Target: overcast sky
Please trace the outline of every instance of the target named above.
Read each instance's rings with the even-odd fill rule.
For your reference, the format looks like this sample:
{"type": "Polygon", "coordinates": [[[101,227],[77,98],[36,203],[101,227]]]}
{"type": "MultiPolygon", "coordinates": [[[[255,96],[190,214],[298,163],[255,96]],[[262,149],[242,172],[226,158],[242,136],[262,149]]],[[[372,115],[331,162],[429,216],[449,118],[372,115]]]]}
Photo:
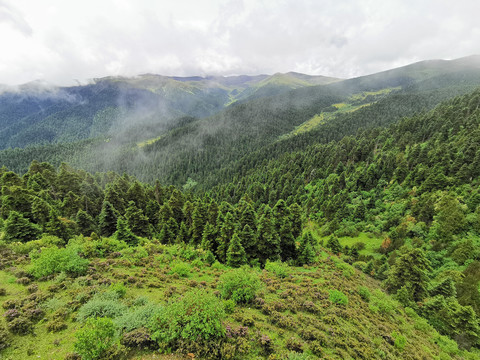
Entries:
{"type": "Polygon", "coordinates": [[[155,0],[0,0],[0,84],[19,84],[38,79],[61,85],[72,84],[75,78],[83,83],[89,79],[111,75],[135,75],[149,72],[166,75],[224,75],[286,72],[290,71],[347,78],[376,72],[426,59],[451,59],[480,53],[480,3],[476,0],[275,0],[155,0]]]}

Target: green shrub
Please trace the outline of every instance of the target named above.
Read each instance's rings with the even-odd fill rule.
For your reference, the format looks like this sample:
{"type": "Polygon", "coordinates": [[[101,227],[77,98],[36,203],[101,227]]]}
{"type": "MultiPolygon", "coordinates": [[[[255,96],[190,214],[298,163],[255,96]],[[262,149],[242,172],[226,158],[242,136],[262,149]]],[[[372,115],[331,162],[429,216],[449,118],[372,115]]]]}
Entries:
{"type": "Polygon", "coordinates": [[[360,286],[358,291],[360,296],[365,302],[369,302],[370,300],[371,295],[370,292],[367,287],[363,286],[360,286]]]}
{"type": "Polygon", "coordinates": [[[284,263],[279,261],[273,262],[267,261],[266,265],[265,266],[265,270],[272,272],[278,277],[282,278],[286,278],[290,274],[289,267],[288,265],[284,263]]]}
{"type": "Polygon", "coordinates": [[[342,262],[336,262],[335,264],[337,268],[341,270],[344,277],[345,276],[347,278],[351,278],[355,273],[355,271],[353,267],[346,263],[342,262]]]}
{"type": "Polygon", "coordinates": [[[165,350],[169,348],[177,348],[180,342],[197,343],[213,341],[223,338],[225,334],[225,329],[221,321],[225,318],[225,313],[222,302],[218,298],[202,289],[196,289],[188,292],[177,300],[160,309],[153,318],[150,324],[150,328],[152,331],[152,339],[158,342],[161,348],[165,350]]]}
{"type": "Polygon", "coordinates": [[[0,327],[0,351],[1,351],[6,348],[10,345],[10,340],[9,335],[7,330],[1,326],[0,327]]]}
{"type": "Polygon", "coordinates": [[[227,314],[230,314],[234,312],[236,304],[234,300],[230,299],[223,301],[224,307],[225,310],[227,314]]]}
{"type": "Polygon", "coordinates": [[[115,292],[118,296],[118,298],[123,298],[126,294],[127,289],[123,282],[118,282],[120,283],[115,283],[110,285],[109,287],[109,291],[115,292]]]}
{"type": "Polygon", "coordinates": [[[332,303],[339,305],[345,305],[345,307],[348,303],[348,297],[342,292],[338,290],[334,289],[334,290],[329,291],[329,298],[332,303]]]}
{"type": "Polygon", "coordinates": [[[402,335],[394,331],[391,335],[394,340],[394,346],[401,351],[403,351],[406,345],[406,338],[402,335]]]}
{"type": "Polygon", "coordinates": [[[121,341],[122,345],[124,345],[130,348],[148,349],[154,348],[156,344],[152,339],[148,329],[144,328],[139,328],[123,334],[121,341]]]}
{"type": "Polygon", "coordinates": [[[158,306],[152,304],[150,305],[142,306],[134,309],[130,309],[130,310],[114,320],[117,329],[121,332],[130,332],[136,329],[143,327],[147,327],[151,321],[154,315],[158,310],[158,306]]]}
{"type": "Polygon", "coordinates": [[[226,273],[220,277],[218,287],[221,293],[222,297],[233,300],[237,303],[250,303],[255,297],[256,293],[261,287],[261,283],[256,273],[251,269],[247,267],[236,269],[226,273]]]}
{"type": "Polygon", "coordinates": [[[45,248],[39,253],[35,251],[30,253],[30,258],[32,259],[31,272],[37,278],[57,273],[64,272],[77,276],[85,273],[89,265],[89,261],[79,256],[77,252],[74,248],[60,248],[52,247],[50,248],[45,248]]]}
{"type": "Polygon", "coordinates": [[[399,305],[396,301],[392,299],[386,294],[381,291],[382,290],[377,289],[373,293],[371,297],[369,307],[371,311],[375,313],[388,314],[394,313],[399,307],[399,305]]]}
{"type": "Polygon", "coordinates": [[[83,322],[90,318],[99,318],[103,317],[114,318],[124,315],[127,311],[127,307],[119,301],[115,299],[102,298],[101,296],[95,296],[81,307],[78,312],[77,316],[77,320],[83,322]]]}
{"type": "Polygon", "coordinates": [[[314,360],[315,358],[314,356],[304,353],[294,352],[290,352],[287,356],[286,360],[314,360]]]}
{"type": "Polygon", "coordinates": [[[115,343],[115,329],[112,320],[108,318],[99,318],[95,319],[91,318],[87,322],[76,334],[77,341],[74,344],[74,349],[82,358],[82,360],[93,360],[98,359],[115,343]]]}
{"type": "Polygon", "coordinates": [[[187,263],[179,261],[172,264],[170,274],[176,274],[181,277],[188,277],[191,271],[191,266],[187,263]]]}

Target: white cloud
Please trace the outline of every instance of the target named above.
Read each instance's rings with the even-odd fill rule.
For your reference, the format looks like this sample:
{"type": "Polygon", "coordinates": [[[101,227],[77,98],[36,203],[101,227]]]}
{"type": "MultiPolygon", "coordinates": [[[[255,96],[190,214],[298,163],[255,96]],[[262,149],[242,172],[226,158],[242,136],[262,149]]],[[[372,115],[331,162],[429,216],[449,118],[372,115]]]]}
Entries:
{"type": "Polygon", "coordinates": [[[354,0],[340,1],[328,0],[246,0],[216,1],[178,0],[174,1],[136,0],[69,1],[55,0],[34,1],[28,0],[0,0],[0,83],[17,84],[41,78],[59,84],[70,84],[75,79],[84,80],[109,75],[134,75],[148,72],[168,75],[251,74],[293,71],[342,77],[347,77],[376,72],[422,59],[441,58],[453,58],[480,53],[480,26],[476,18],[478,11],[478,0],[461,0],[452,5],[451,1],[354,0]]]}

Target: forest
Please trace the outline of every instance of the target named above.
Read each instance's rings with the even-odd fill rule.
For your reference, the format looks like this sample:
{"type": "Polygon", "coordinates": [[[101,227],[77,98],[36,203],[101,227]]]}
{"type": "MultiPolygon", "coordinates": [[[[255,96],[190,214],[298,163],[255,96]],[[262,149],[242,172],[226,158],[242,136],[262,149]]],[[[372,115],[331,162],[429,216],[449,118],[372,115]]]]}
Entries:
{"type": "Polygon", "coordinates": [[[469,85],[437,88],[427,80],[414,84],[396,75],[395,81],[367,91],[363,82],[350,84],[346,93],[339,82],[327,85],[334,92],[308,87],[292,92],[304,102],[282,103],[282,94],[237,104],[207,118],[182,117],[161,136],[141,146],[143,154],[153,154],[143,163],[134,162],[140,147],[124,146],[119,155],[132,166],[105,171],[92,154],[105,139],[93,138],[1,151],[0,159],[18,159],[19,168],[4,166],[0,169],[0,304],[4,312],[0,320],[0,354],[7,359],[32,359],[43,354],[52,359],[316,359],[476,359],[480,357],[480,91],[469,85]],[[198,147],[176,152],[185,142],[202,138],[202,152],[198,147]],[[202,124],[223,122],[225,126],[205,134],[202,124]],[[318,114],[327,120],[305,130],[305,124],[318,114]],[[159,171],[153,164],[171,156],[170,162],[159,171]],[[76,166],[91,156],[90,166],[76,166]]]}

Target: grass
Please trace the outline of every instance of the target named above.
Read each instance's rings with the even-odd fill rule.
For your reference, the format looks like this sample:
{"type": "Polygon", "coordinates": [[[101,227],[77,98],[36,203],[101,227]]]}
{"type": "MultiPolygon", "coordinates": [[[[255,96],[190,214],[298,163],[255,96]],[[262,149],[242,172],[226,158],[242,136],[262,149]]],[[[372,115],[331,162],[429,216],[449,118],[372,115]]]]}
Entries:
{"type": "MultiPolygon", "coordinates": [[[[363,299],[358,289],[362,287],[372,294],[379,294],[379,284],[321,249],[314,265],[300,267],[288,266],[288,276],[280,277],[273,272],[265,270],[257,273],[262,285],[253,303],[236,305],[223,323],[235,329],[241,326],[248,326],[248,353],[234,355],[239,359],[267,359],[268,355],[260,342],[260,336],[271,338],[274,353],[280,358],[285,358],[293,346],[299,346],[307,354],[319,356],[315,343],[322,343],[322,355],[334,359],[362,357],[372,359],[380,358],[377,349],[388,358],[398,358],[423,351],[431,357],[439,356],[441,350],[432,339],[433,335],[424,333],[422,328],[414,325],[418,320],[407,316],[400,307],[393,312],[372,311],[369,303],[363,299]],[[394,333],[405,335],[406,341],[402,349],[385,341],[385,336],[394,333]],[[335,305],[330,298],[330,294],[345,294],[348,300],[335,305]]],[[[68,328],[57,333],[48,332],[45,325],[52,319],[53,311],[46,311],[44,318],[35,325],[33,334],[12,336],[14,345],[4,350],[0,355],[1,360],[30,359],[45,358],[55,360],[64,359],[67,354],[72,352],[76,331],[82,325],[74,320],[78,310],[70,305],[81,294],[106,291],[111,287],[103,284],[123,282],[127,289],[125,296],[120,301],[131,308],[139,297],[147,298],[150,303],[162,304],[193,289],[202,288],[218,295],[218,279],[231,269],[227,267],[195,266],[176,255],[175,263],[161,261],[161,256],[152,254],[135,266],[121,258],[91,258],[91,272],[78,280],[62,276],[38,282],[40,292],[47,296],[43,303],[51,302],[53,298],[59,299],[58,306],[69,309],[71,313],[66,320],[68,328]],[[187,278],[171,272],[173,265],[183,263],[191,270],[187,278]],[[56,284],[62,285],[56,291],[48,288],[56,284]]],[[[15,273],[28,267],[27,260],[13,270],[10,265],[0,271],[0,287],[7,288],[7,296],[0,296],[0,304],[12,299],[24,299],[28,296],[27,285],[15,284],[15,273]]],[[[155,351],[133,349],[128,352],[128,359],[165,360],[185,359],[186,350],[182,356],[162,355],[155,351]]],[[[342,246],[360,241],[370,244],[364,251],[372,251],[374,242],[380,241],[362,234],[355,238],[341,238],[342,246]]],[[[5,318],[0,315],[0,323],[5,324],[5,318]]],[[[171,250],[164,246],[163,253],[171,250]]]]}

